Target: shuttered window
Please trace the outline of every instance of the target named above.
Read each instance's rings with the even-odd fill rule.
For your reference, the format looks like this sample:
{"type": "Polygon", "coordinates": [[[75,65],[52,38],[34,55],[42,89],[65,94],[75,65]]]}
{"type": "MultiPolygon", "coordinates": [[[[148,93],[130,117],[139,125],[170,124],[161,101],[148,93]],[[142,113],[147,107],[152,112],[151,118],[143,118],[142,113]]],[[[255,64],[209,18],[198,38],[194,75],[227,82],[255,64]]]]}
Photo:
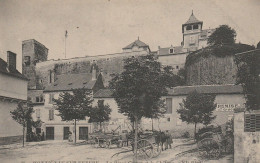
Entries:
{"type": "Polygon", "coordinates": [[[54,95],[55,94],[49,94],[49,104],[53,104],[54,102],[53,103],[54,95]]]}
{"type": "Polygon", "coordinates": [[[172,112],[172,98],[166,98],[166,107],[167,111],[166,109],[166,114],[171,114],[172,112]]]}
{"type": "Polygon", "coordinates": [[[260,114],[245,114],[244,129],[245,132],[260,132],[260,114]]]}
{"type": "Polygon", "coordinates": [[[54,120],[54,110],[50,109],[52,110],[49,110],[49,120],[54,120]]]}
{"type": "Polygon", "coordinates": [[[40,119],[40,109],[36,109],[36,115],[37,119],[40,119]]]}

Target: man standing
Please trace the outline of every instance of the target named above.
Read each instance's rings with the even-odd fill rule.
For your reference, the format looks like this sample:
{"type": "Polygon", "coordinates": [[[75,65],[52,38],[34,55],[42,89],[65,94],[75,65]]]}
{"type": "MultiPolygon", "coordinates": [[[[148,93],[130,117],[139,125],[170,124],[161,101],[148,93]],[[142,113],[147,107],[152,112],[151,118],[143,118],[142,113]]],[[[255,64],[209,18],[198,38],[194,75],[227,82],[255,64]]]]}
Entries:
{"type": "Polygon", "coordinates": [[[170,148],[171,149],[172,148],[171,145],[173,143],[171,134],[170,134],[168,130],[166,130],[166,135],[165,133],[166,137],[166,149],[170,148]]]}

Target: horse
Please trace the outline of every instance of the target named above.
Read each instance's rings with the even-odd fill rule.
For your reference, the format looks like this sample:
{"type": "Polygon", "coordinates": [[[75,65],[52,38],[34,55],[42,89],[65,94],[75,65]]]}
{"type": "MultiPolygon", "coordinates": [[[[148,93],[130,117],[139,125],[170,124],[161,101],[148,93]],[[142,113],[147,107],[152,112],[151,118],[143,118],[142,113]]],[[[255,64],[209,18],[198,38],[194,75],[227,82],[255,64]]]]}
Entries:
{"type": "Polygon", "coordinates": [[[161,146],[161,150],[164,151],[162,150],[166,150],[166,143],[168,142],[166,142],[168,138],[168,137],[164,132],[160,131],[154,131],[155,139],[156,144],[159,146],[161,146]]]}

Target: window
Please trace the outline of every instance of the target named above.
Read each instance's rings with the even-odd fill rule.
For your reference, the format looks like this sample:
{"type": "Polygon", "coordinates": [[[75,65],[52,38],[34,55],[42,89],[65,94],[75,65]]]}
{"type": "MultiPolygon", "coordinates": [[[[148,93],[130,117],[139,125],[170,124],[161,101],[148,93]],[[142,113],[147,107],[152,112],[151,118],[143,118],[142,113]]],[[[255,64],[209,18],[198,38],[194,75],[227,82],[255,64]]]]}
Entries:
{"type": "Polygon", "coordinates": [[[260,114],[257,114],[254,113],[250,114],[245,114],[244,119],[245,117],[244,124],[244,131],[247,132],[260,132],[260,114]]]}
{"type": "Polygon", "coordinates": [[[104,104],[104,100],[98,100],[98,107],[102,107],[104,104]]]}
{"type": "Polygon", "coordinates": [[[53,101],[54,97],[54,94],[49,94],[49,104],[51,104],[55,101],[53,101]]]}
{"type": "Polygon", "coordinates": [[[179,66],[176,66],[176,69],[179,69],[179,66]]]}
{"type": "Polygon", "coordinates": [[[166,98],[166,107],[167,111],[166,109],[166,114],[168,114],[172,113],[172,98],[166,98]]]}
{"type": "Polygon", "coordinates": [[[188,26],[187,25],[186,30],[192,30],[192,26],[188,26]]]}
{"type": "Polygon", "coordinates": [[[36,99],[36,103],[42,103],[43,101],[43,96],[37,96],[36,99]]]}
{"type": "Polygon", "coordinates": [[[190,45],[194,45],[195,43],[195,36],[190,36],[190,45]]]}
{"type": "Polygon", "coordinates": [[[170,50],[170,54],[174,53],[174,49],[172,47],[170,50]]]}
{"type": "Polygon", "coordinates": [[[170,118],[167,118],[167,121],[170,122],[170,118]]]}
{"type": "Polygon", "coordinates": [[[55,110],[51,109],[49,111],[49,120],[54,120],[54,111],[55,110]]]}
{"type": "Polygon", "coordinates": [[[197,25],[193,25],[193,29],[198,29],[198,25],[196,24],[197,25]]]}
{"type": "Polygon", "coordinates": [[[27,66],[31,65],[30,64],[30,56],[25,56],[24,59],[24,64],[27,66]]]}
{"type": "Polygon", "coordinates": [[[38,121],[40,118],[40,109],[36,109],[36,117],[38,121]]]}

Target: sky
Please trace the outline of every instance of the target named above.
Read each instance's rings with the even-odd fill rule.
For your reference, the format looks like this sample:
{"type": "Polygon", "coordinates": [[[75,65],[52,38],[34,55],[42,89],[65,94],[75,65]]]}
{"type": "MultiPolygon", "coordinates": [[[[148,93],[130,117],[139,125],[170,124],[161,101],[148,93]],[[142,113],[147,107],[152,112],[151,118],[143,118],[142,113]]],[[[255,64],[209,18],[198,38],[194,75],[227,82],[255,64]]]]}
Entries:
{"type": "Polygon", "coordinates": [[[66,54],[67,58],[90,56],[118,53],[122,52],[122,48],[126,46],[139,38],[142,41],[149,45],[152,51],[158,50],[158,47],[180,46],[182,39],[182,25],[187,21],[191,14],[192,10],[197,19],[203,21],[203,29],[215,28],[222,24],[226,24],[235,29],[237,33],[237,42],[255,45],[260,41],[260,32],[259,28],[260,24],[259,18],[260,12],[260,0],[21,0],[0,0],[0,58],[6,59],[6,51],[12,51],[17,54],[18,70],[21,70],[22,40],[34,39],[45,45],[49,50],[48,59],[61,59],[65,58],[65,31],[68,30],[68,36],[66,40],[66,54]]]}

